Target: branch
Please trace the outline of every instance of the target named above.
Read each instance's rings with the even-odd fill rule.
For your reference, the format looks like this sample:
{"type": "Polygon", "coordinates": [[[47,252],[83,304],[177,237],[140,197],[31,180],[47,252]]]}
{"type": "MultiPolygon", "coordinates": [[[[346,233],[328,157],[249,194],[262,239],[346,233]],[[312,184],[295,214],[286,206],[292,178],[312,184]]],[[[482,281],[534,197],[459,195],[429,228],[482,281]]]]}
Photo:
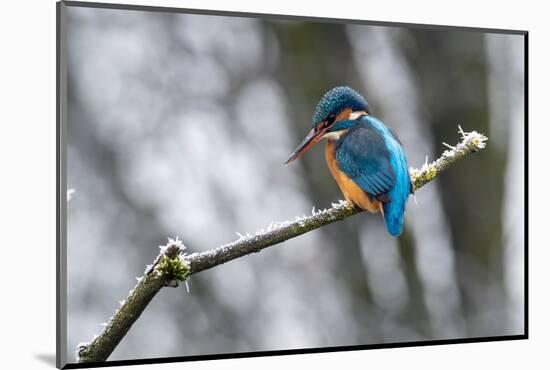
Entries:
{"type": "MultiPolygon", "coordinates": [[[[161,246],[161,251],[152,265],[147,267],[144,277],[138,279],[137,285],[131,290],[127,299],[121,302],[121,306],[105,326],[104,330],[89,343],[80,343],[76,352],[78,363],[106,361],[113,351],[159,290],[164,286],[177,287],[179,281],[184,281],[191,275],[274,245],[334,222],[339,221],[363,211],[359,208],[344,201],[339,201],[330,208],[318,211],[313,210],[311,216],[297,217],[295,221],[285,221],[271,224],[266,230],[261,230],[252,235],[241,236],[238,240],[211,250],[198,253],[185,254],[185,247],[179,239],[169,239],[167,246],[161,246]]],[[[440,158],[430,164],[426,163],[419,169],[410,168],[411,180],[415,191],[426,185],[452,164],[469,154],[485,148],[487,137],[476,132],[465,133],[459,126],[462,141],[454,147],[444,143],[449,149],[444,152],[440,158]]]]}

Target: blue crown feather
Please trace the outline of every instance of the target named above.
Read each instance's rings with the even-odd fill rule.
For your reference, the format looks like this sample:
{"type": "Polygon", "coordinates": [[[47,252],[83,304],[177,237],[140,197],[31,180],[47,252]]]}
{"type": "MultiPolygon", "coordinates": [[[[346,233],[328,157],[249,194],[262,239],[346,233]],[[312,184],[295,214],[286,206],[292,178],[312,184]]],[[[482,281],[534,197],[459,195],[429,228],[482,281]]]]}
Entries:
{"type": "Polygon", "coordinates": [[[369,107],[367,101],[357,92],[351,88],[346,86],[339,86],[330,90],[324,95],[316,106],[312,120],[312,125],[314,126],[323,121],[331,114],[337,114],[347,108],[351,108],[354,111],[364,111],[369,112],[369,107]]]}

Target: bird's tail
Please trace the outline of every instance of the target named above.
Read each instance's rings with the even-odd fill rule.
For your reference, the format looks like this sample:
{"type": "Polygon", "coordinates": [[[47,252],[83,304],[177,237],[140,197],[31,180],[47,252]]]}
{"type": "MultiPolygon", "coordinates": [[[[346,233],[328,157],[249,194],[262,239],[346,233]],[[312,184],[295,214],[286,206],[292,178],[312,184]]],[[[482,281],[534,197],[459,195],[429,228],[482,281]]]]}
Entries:
{"type": "Polygon", "coordinates": [[[388,232],[393,236],[397,237],[403,232],[404,216],[406,203],[412,189],[407,162],[402,148],[399,142],[395,140],[390,140],[390,163],[396,175],[396,180],[394,185],[388,193],[389,201],[383,204],[384,216],[388,232]]]}
{"type": "Polygon", "coordinates": [[[395,185],[388,194],[389,196],[389,202],[383,203],[383,214],[388,232],[393,236],[397,237],[402,233],[404,222],[404,216],[406,203],[411,189],[410,182],[407,174],[397,181],[395,185]]]}
{"type": "Polygon", "coordinates": [[[396,237],[401,235],[403,229],[404,219],[404,203],[391,201],[390,202],[383,204],[383,214],[386,225],[388,231],[391,235],[396,237]]]}

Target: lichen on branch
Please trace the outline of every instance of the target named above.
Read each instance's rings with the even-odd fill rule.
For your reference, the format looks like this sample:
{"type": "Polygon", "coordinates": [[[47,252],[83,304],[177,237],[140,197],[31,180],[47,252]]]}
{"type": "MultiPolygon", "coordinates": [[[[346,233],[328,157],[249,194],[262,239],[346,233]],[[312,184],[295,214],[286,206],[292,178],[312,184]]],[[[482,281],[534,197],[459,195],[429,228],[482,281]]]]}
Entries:
{"type": "Polygon", "coordinates": [[[442,143],[449,148],[438,159],[431,163],[426,162],[420,169],[413,168],[411,167],[409,171],[414,190],[419,189],[430,181],[446,169],[453,163],[470,153],[478,151],[485,148],[488,139],[486,136],[475,131],[469,132],[464,132],[462,128],[458,126],[462,139],[462,141],[455,146],[442,143]]]}

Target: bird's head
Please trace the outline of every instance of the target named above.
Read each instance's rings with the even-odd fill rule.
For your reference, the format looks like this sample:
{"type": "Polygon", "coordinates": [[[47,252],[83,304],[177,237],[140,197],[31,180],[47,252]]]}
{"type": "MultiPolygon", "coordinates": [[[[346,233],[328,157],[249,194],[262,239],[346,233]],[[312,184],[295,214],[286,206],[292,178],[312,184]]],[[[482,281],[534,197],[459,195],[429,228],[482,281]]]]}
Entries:
{"type": "Polygon", "coordinates": [[[369,109],[368,104],[364,98],[354,90],[346,86],[332,88],[324,95],[316,106],[312,120],[312,128],[310,131],[285,163],[285,165],[297,159],[318,142],[324,138],[334,139],[338,138],[356,123],[356,119],[363,114],[369,114],[369,109]]]}

